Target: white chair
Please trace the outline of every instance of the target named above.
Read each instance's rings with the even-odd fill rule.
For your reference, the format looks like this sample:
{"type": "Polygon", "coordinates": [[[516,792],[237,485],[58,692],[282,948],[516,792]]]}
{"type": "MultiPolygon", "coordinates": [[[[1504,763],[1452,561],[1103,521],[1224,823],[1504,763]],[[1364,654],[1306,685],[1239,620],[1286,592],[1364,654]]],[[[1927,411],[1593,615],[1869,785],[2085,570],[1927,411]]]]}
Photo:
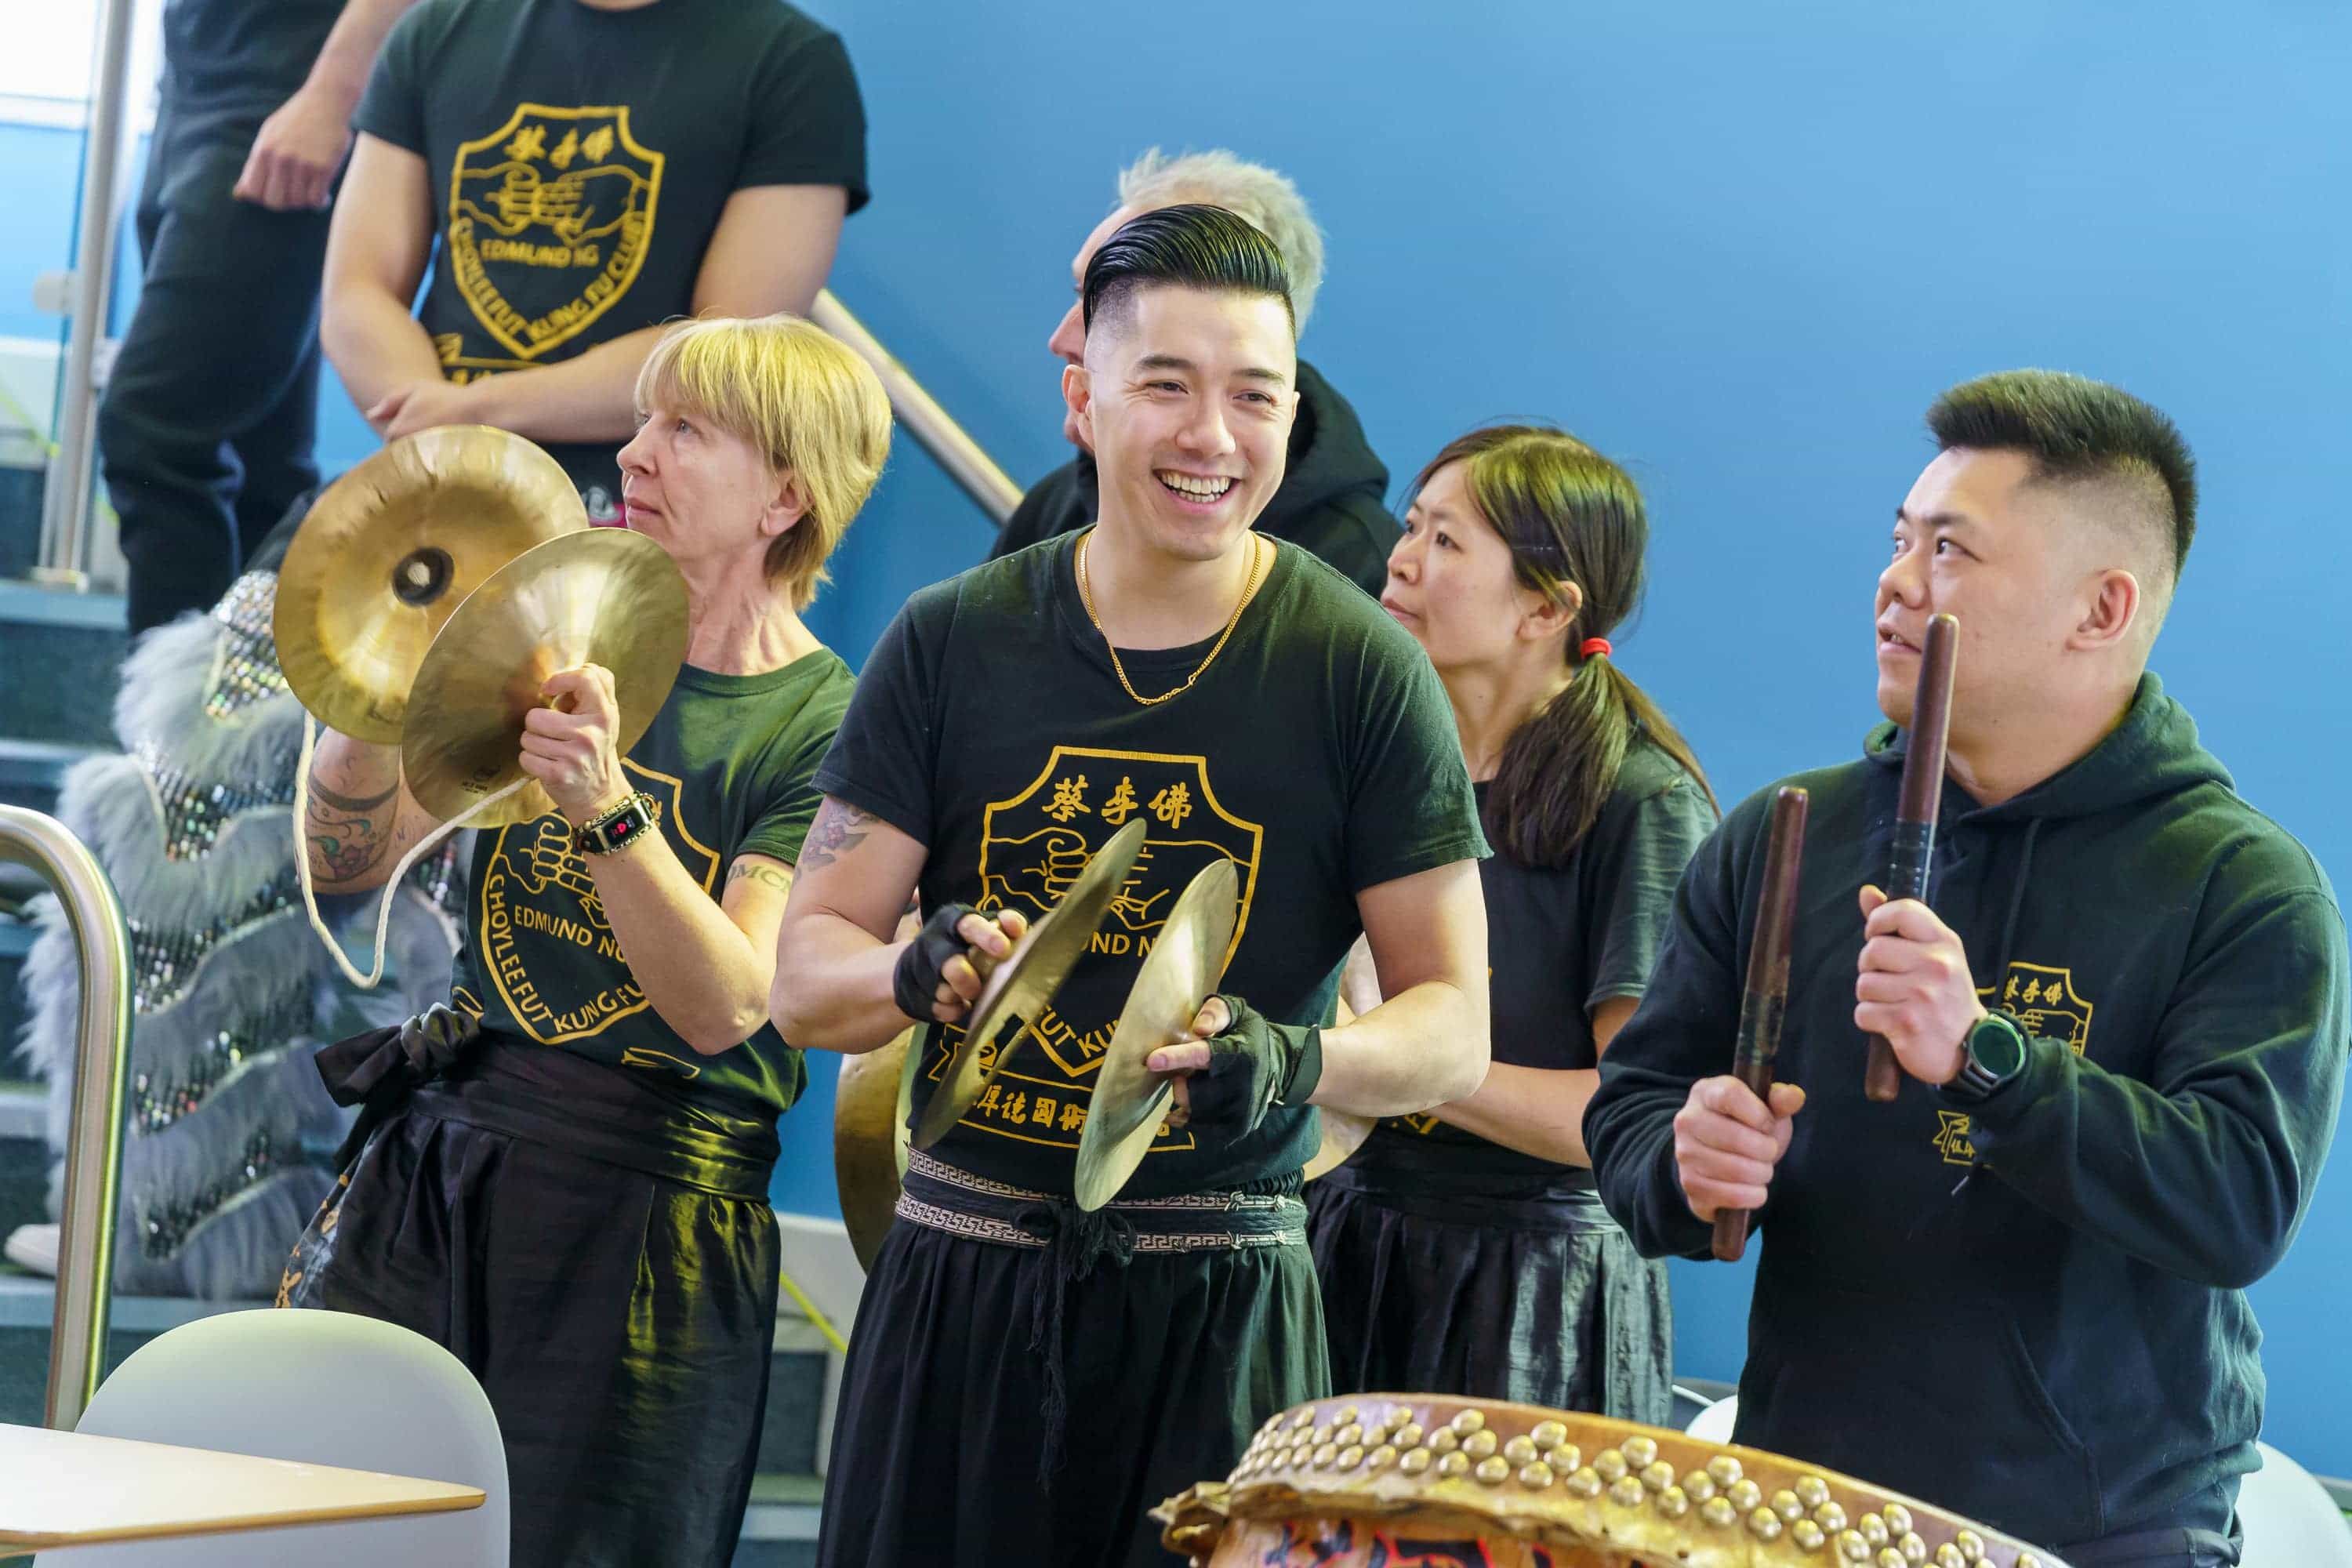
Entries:
{"type": "Polygon", "coordinates": [[[307,1310],[255,1310],[212,1316],[176,1328],[138,1350],[106,1379],[77,1426],[83,1433],[408,1476],[480,1488],[487,1495],[481,1508],[457,1512],[74,1549],[43,1560],[65,1568],[247,1568],[257,1562],[331,1563],[337,1568],[415,1568],[419,1564],[504,1568],[509,1558],[509,1515],[505,1458],[496,1418],[482,1389],[460,1362],[433,1342],[395,1325],[349,1314],[307,1310]]]}
{"type": "Polygon", "coordinates": [[[2241,1568],[2352,1568],[2352,1526],[2322,1485],[2303,1466],[2266,1443],[2256,1444],[2263,1467],[2242,1480],[2237,1511],[2244,1537],[2241,1568]]]}
{"type": "Polygon", "coordinates": [[[1714,1443],[1730,1443],[1737,1416],[1738,1397],[1733,1394],[1700,1410],[1686,1426],[1687,1435],[1714,1443]]]}

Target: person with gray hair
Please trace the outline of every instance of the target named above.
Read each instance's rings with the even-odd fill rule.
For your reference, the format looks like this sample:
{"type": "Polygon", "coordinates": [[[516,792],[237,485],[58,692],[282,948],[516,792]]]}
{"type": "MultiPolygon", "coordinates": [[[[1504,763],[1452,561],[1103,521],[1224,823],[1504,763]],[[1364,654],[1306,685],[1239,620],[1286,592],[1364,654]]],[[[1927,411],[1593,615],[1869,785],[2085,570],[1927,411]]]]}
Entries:
{"type": "MultiPolygon", "coordinates": [[[[1387,558],[1399,529],[1384,504],[1389,472],[1370,447],[1352,406],[1303,358],[1297,362],[1298,413],[1290,438],[1284,480],[1255,523],[1259,532],[1303,546],[1377,597],[1385,581],[1387,558]]],[[[1075,289],[1097,247],[1124,224],[1139,215],[1190,202],[1234,212],[1274,242],[1288,272],[1296,325],[1304,333],[1324,276],[1323,234],[1291,179],[1222,148],[1169,156],[1154,146],[1119,174],[1115,207],[1081,243],[1071,266],[1075,289]]],[[[992,560],[1094,522],[1100,508],[1095,458],[1069,416],[1063,429],[1078,456],[1031,486],[989,554],[992,560]]],[[[1070,366],[1082,363],[1087,331],[1076,296],[1047,342],[1049,352],[1070,366]]]]}

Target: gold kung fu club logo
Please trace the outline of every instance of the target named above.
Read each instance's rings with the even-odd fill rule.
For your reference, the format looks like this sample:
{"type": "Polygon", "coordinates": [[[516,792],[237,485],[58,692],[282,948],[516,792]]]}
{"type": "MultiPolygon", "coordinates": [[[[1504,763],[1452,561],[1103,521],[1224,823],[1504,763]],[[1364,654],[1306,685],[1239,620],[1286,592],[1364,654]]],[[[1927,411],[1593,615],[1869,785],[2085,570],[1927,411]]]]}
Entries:
{"type": "MultiPolygon", "coordinates": [[[[486,333],[527,364],[583,331],[624,297],[639,274],[654,230],[665,155],[643,147],[631,133],[629,107],[554,107],[525,102],[495,132],[458,146],[451,176],[446,261],[457,287],[486,333]]],[[[444,353],[444,361],[461,370],[470,363],[444,353]]]]}
{"type": "MultiPolygon", "coordinates": [[[[584,858],[572,844],[571,828],[560,814],[551,813],[527,823],[499,827],[485,863],[477,904],[476,952],[480,971],[521,1030],[539,1045],[554,1046],[594,1037],[649,1006],[646,996],[631,977],[584,858]]],[[[683,864],[707,892],[714,885],[719,857],[689,832],[678,816],[680,780],[625,760],[622,766],[637,788],[656,799],[655,820],[683,864]]],[[[624,1053],[624,1064],[696,1077],[700,1068],[665,1052],[631,1047],[624,1053]]]]}
{"type": "MultiPolygon", "coordinates": [[[[2076,991],[2070,968],[2012,962],[2000,984],[1979,987],[1979,1002],[2014,1016],[2031,1037],[2063,1042],[2079,1057],[2086,1049],[2095,1006],[2076,991]]],[[[1970,1137],[1971,1119],[1966,1114],[1939,1109],[1933,1146],[1946,1163],[1971,1165],[1977,1153],[1970,1137]]]]}
{"type": "MultiPolygon", "coordinates": [[[[1233,942],[1236,950],[1250,919],[1264,836],[1262,826],[1235,817],[1216,799],[1205,757],[1055,746],[1040,773],[1018,795],[985,807],[979,868],[982,910],[1018,909],[1034,923],[1055,906],[1097,849],[1131,819],[1146,820],[1146,843],[1062,994],[1088,994],[1102,1016],[1066,1016],[1055,1007],[1042,1008],[1007,1048],[1013,1056],[962,1123],[998,1135],[1076,1149],[1084,1126],[1095,1075],[1116,1026],[1118,1006],[1185,886],[1219,858],[1234,860],[1239,876],[1240,909],[1233,942]],[[1107,984],[1099,977],[1107,967],[1120,976],[1107,984]]],[[[961,1031],[940,1030],[927,1072],[940,1078],[961,1031]]],[[[1154,1150],[1192,1148],[1192,1138],[1164,1126],[1154,1150]]]]}

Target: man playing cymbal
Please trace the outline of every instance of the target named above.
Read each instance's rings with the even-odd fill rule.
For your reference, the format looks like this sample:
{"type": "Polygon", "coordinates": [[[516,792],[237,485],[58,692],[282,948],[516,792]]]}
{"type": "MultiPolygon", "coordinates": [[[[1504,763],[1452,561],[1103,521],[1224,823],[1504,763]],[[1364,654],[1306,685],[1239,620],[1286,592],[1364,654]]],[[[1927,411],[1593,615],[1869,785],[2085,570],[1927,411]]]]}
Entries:
{"type": "Polygon", "coordinates": [[[2147,664],[2194,531],[2194,467],[2172,422],[2134,396],[2081,377],[2023,370],[1949,390],[1927,416],[1940,449],[1899,508],[1875,603],[1880,726],[1858,761],[1794,777],[1811,795],[1788,1021],[1769,1106],[1728,1075],[1772,785],[1748,799],[1692,861],[1647,998],[1609,1051],[1583,1125],[1606,1204],[1646,1254],[1705,1257],[1718,1210],[1755,1209],[1762,1235],[1737,1440],[1849,1471],[2054,1549],[2071,1563],[2207,1568],[2238,1562],[2233,1500],[2255,1457],[2264,1384],[2245,1289],[2282,1258],[2310,1202],[2340,1099],[2347,1044],[2345,927],[2327,880],[2304,847],[2247,804],[2147,664]],[[1927,622],[1947,612],[1960,624],[1931,907],[1881,894],[1927,622]],[[1907,1078],[1893,1105],[1864,1099],[1864,1034],[1885,1036],[1907,1078]]]}
{"type": "Polygon", "coordinates": [[[1293,323],[1280,254],[1258,229],[1222,208],[1179,205],[1138,216],[1104,241],[1085,273],[1086,357],[1065,373],[1065,396],[1099,465],[1101,520],[916,594],[877,647],[818,782],[824,794],[782,931],[775,1020],[800,1047],[869,1052],[920,1020],[919,1104],[931,1093],[980,984],[973,958],[1003,960],[1089,857],[1138,818],[1149,837],[1094,942],[971,1111],[908,1170],[905,1197],[866,1286],[841,1399],[818,1557],[828,1568],[1165,1562],[1143,1510],[1235,1460],[1258,1424],[1327,1384],[1321,1319],[1297,1190],[1322,1104],[1368,1115],[1406,1113],[1474,1090],[1486,1071],[1485,920],[1474,859],[1486,849],[1444,694],[1418,647],[1350,582],[1301,549],[1262,538],[1250,527],[1278,484],[1297,395],[1293,323]],[[1238,870],[1241,922],[1223,990],[1194,1023],[1221,1032],[1160,1052],[1160,1071],[1192,1069],[1190,1121],[1164,1130],[1118,1201],[1092,1215],[1072,1204],[1073,1165],[1104,1049],[1140,962],[1194,874],[1223,858],[1238,870]],[[1388,1000],[1349,1026],[1326,1030],[1340,966],[1360,929],[1368,936],[1388,1000]],[[891,938],[917,889],[929,921],[910,942],[891,938]]]}

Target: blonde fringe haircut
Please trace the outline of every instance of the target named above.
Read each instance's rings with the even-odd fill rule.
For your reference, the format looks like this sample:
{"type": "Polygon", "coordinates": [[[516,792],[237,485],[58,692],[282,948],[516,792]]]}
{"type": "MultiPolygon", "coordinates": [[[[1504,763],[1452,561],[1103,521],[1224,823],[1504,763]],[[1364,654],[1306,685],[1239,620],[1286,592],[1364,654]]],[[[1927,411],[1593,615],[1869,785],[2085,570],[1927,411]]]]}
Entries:
{"type": "Polygon", "coordinates": [[[641,369],[634,394],[639,412],[658,406],[702,419],[752,444],[763,453],[772,474],[793,473],[800,481],[808,510],[793,526],[770,542],[763,565],[770,584],[784,585],[795,614],[806,608],[829,577],[824,564],[877,482],[887,457],[893,424],[887,396],[875,371],[853,351],[803,318],[780,313],[758,319],[709,318],[677,323],[659,340],[641,369]]]}

